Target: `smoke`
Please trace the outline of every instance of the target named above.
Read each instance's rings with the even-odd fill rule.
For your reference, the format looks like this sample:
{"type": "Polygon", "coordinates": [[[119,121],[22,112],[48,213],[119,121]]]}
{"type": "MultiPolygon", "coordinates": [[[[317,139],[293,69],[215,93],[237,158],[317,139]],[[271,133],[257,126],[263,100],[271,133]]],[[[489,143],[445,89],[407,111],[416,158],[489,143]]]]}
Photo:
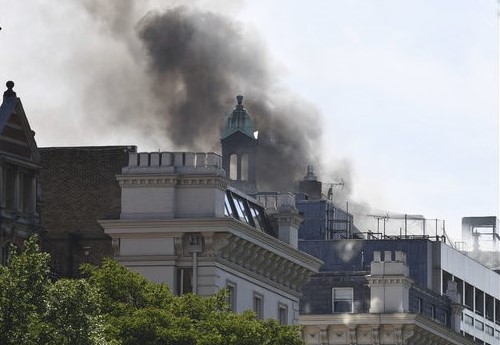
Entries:
{"type": "MultiPolygon", "coordinates": [[[[114,61],[110,69],[122,72],[121,82],[127,78],[142,87],[125,86],[119,94],[116,87],[92,88],[89,98],[113,100],[108,105],[118,110],[107,114],[108,122],[126,124],[139,129],[149,141],[154,134],[160,142],[169,141],[175,149],[198,150],[212,150],[219,147],[220,129],[235,104],[235,96],[240,93],[245,96],[244,104],[251,114],[259,131],[260,159],[258,163],[259,188],[289,189],[296,179],[302,176],[307,165],[317,161],[322,129],[320,116],[314,106],[281,88],[278,77],[266,47],[255,33],[223,14],[191,7],[180,6],[144,13],[144,9],[136,6],[137,2],[127,1],[119,2],[119,7],[114,6],[118,2],[96,1],[85,1],[85,9],[112,39],[126,46],[128,57],[114,61]],[[131,61],[136,61],[136,67],[130,70],[131,61]],[[118,66],[124,61],[128,61],[125,67],[118,66]],[[147,109],[146,113],[137,113],[147,109]]],[[[111,76],[105,69],[99,74],[106,76],[105,84],[111,76]]]]}

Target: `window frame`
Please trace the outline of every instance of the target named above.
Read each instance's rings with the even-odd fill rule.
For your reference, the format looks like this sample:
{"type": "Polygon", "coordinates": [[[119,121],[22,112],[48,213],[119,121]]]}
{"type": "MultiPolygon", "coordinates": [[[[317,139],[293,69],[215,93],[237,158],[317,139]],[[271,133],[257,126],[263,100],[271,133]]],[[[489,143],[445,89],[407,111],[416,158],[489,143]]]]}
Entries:
{"type": "Polygon", "coordinates": [[[177,295],[181,295],[194,292],[193,291],[192,281],[193,277],[193,271],[192,267],[178,267],[177,270],[176,279],[177,277],[176,284],[176,289],[177,295]],[[185,285],[186,282],[190,283],[188,284],[190,285],[185,285]]]}
{"type": "Polygon", "coordinates": [[[235,282],[231,281],[227,280],[229,281],[226,281],[226,285],[227,293],[228,293],[227,300],[228,306],[230,311],[236,313],[237,311],[237,285],[235,282]]]}
{"type": "Polygon", "coordinates": [[[261,293],[254,292],[253,297],[253,310],[256,314],[256,318],[260,320],[264,320],[264,297],[261,293]]]}
{"type": "Polygon", "coordinates": [[[288,325],[288,305],[280,302],[278,304],[278,321],[280,325],[288,325]]]}
{"type": "Polygon", "coordinates": [[[354,311],[354,291],[353,287],[333,287],[332,290],[332,313],[336,314],[341,313],[353,313],[354,311]],[[339,308],[335,308],[336,302],[347,302],[345,301],[350,302],[350,311],[337,311],[335,310],[339,308]],[[350,298],[346,299],[347,298],[340,298],[336,297],[336,291],[340,292],[342,290],[350,293],[350,298]]]}

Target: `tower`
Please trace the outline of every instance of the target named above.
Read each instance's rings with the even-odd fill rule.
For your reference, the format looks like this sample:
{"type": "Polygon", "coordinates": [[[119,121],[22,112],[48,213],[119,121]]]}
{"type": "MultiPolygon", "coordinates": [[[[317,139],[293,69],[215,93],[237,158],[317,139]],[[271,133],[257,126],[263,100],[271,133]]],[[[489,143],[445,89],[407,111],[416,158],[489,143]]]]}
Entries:
{"type": "Polygon", "coordinates": [[[231,185],[247,193],[256,193],[256,176],[255,171],[257,147],[258,142],[254,135],[254,123],[249,113],[242,104],[243,96],[237,96],[237,104],[227,119],[221,134],[222,156],[222,164],[231,185]]]}

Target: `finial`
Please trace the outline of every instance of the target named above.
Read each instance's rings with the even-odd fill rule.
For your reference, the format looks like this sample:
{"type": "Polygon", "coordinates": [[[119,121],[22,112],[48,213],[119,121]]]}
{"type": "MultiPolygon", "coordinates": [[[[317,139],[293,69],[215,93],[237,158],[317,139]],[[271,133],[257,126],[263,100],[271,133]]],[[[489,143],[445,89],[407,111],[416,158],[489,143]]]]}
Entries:
{"type": "Polygon", "coordinates": [[[6,85],[7,89],[4,93],[4,98],[12,97],[16,97],[16,93],[12,90],[14,86],[14,82],[12,81],[7,81],[6,85]]]}
{"type": "Polygon", "coordinates": [[[241,105],[243,100],[243,96],[242,95],[238,95],[236,98],[239,106],[240,105],[241,105]]]}

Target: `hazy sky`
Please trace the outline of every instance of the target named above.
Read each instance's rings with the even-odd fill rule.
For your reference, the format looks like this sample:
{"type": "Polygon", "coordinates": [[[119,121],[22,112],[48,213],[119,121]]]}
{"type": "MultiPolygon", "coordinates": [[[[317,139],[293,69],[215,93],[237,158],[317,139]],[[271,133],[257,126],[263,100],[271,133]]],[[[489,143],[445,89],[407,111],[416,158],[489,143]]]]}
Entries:
{"type": "MultiPolygon", "coordinates": [[[[353,182],[352,200],[368,203],[375,209],[414,214],[422,214],[429,218],[446,219],[448,230],[458,239],[461,216],[498,215],[498,31],[497,2],[493,0],[411,0],[253,1],[189,1],[191,5],[226,15],[267,50],[277,84],[313,105],[319,112],[324,127],[322,147],[318,147],[327,166],[339,171],[348,171],[353,182]]],[[[129,108],[110,109],[114,105],[148,91],[141,76],[145,68],[141,48],[120,33],[129,32],[132,41],[136,28],[130,22],[136,23],[150,9],[163,9],[165,1],[145,1],[131,13],[122,13],[122,0],[110,1],[91,16],[88,7],[94,1],[85,1],[87,11],[81,4],[59,0],[3,1],[0,16],[0,81],[14,80],[39,146],[133,144],[141,151],[170,149],[168,140],[137,129],[137,123],[107,119],[108,112],[132,112],[140,120],[149,107],[146,96],[129,108]],[[117,22],[112,33],[101,23],[107,16],[119,13],[124,22],[117,22]],[[112,98],[107,104],[97,100],[104,80],[112,98]]],[[[251,98],[247,104],[251,111],[251,98]]]]}

